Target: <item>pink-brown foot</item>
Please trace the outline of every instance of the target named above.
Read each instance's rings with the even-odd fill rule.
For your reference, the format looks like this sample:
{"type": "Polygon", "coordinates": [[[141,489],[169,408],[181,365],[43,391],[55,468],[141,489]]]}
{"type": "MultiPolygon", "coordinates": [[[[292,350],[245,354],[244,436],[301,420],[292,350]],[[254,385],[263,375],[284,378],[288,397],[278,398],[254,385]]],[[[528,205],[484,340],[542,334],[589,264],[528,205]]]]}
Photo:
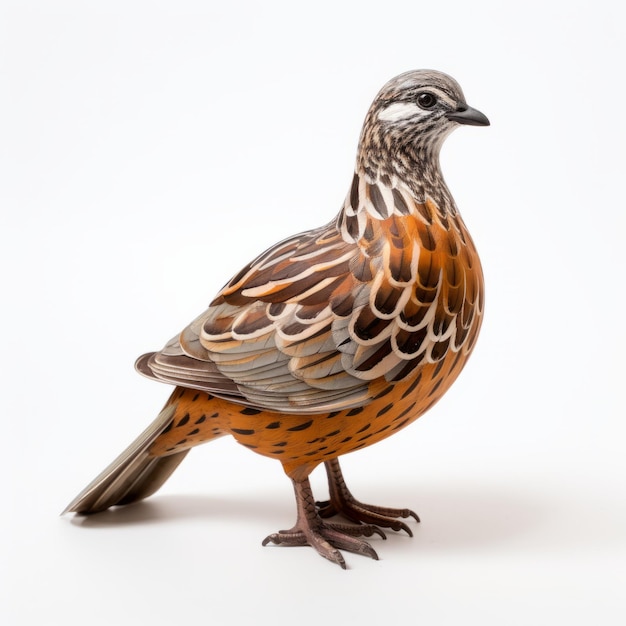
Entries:
{"type": "Polygon", "coordinates": [[[340,549],[355,553],[365,555],[378,561],[378,555],[368,542],[357,538],[361,536],[371,537],[374,533],[386,538],[383,532],[375,526],[367,524],[339,524],[324,522],[317,513],[308,478],[303,481],[294,482],[298,513],[296,525],[291,530],[282,530],[267,537],[263,540],[262,545],[272,544],[291,546],[311,546],[323,557],[339,565],[345,570],[346,564],[340,549]]]}
{"type": "Polygon", "coordinates": [[[353,497],[346,485],[337,458],[325,463],[328,477],[330,497],[328,501],[316,503],[320,517],[326,518],[339,514],[348,519],[359,524],[389,528],[395,531],[404,531],[412,537],[413,533],[407,524],[398,519],[414,518],[416,522],[420,522],[418,515],[410,509],[403,509],[379,506],[361,503],[353,497]]]}

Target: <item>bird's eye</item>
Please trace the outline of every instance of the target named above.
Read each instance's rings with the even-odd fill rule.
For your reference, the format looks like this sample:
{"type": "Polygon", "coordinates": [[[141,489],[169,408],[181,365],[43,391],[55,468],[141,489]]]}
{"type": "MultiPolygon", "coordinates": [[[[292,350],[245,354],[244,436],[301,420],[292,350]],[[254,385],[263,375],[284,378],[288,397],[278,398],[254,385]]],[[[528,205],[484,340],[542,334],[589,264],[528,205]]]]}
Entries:
{"type": "Polygon", "coordinates": [[[433,108],[437,102],[436,97],[432,93],[428,92],[421,92],[417,98],[417,102],[420,108],[428,110],[433,108]]]}

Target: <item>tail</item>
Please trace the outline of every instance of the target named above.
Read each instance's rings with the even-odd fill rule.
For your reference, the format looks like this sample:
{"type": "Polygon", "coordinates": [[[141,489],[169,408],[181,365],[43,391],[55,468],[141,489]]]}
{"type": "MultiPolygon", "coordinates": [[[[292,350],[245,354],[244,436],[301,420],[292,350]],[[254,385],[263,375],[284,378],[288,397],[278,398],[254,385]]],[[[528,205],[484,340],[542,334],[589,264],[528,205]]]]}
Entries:
{"type": "Polygon", "coordinates": [[[64,510],[63,514],[71,512],[83,514],[97,513],[112,506],[129,504],[150,496],[161,487],[187,454],[188,449],[166,456],[154,457],[147,452],[154,440],[171,424],[177,406],[168,403],[155,420],[129,447],[84,489],[64,510]]]}

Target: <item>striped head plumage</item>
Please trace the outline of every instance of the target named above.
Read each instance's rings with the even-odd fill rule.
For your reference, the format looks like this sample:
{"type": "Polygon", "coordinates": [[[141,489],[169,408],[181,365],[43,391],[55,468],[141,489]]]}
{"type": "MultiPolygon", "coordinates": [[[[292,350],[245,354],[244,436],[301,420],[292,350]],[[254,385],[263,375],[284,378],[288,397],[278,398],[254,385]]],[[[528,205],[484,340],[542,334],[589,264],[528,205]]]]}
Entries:
{"type": "MultiPolygon", "coordinates": [[[[489,121],[483,114],[467,105],[461,88],[454,79],[444,73],[428,70],[405,72],[391,80],[381,89],[370,108],[365,120],[359,144],[356,171],[372,182],[380,181],[384,185],[393,186],[400,180],[411,189],[417,200],[422,201],[427,194],[438,199],[443,181],[439,166],[439,153],[444,140],[459,124],[488,125],[489,121]]],[[[451,201],[449,194],[445,200],[451,201]]]]}

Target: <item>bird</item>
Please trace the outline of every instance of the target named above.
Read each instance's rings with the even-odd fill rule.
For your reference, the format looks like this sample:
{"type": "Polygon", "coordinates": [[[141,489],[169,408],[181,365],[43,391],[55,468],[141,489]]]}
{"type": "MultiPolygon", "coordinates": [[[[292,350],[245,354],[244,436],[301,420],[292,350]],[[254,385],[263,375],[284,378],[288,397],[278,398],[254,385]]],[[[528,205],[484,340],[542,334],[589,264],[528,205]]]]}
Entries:
{"type": "Polygon", "coordinates": [[[439,156],[444,139],[459,125],[489,126],[488,117],[467,104],[459,83],[447,74],[434,70],[412,70],[398,75],[383,86],[371,104],[362,127],[352,179],[339,213],[323,226],[289,237],[264,251],[236,274],[218,293],[208,308],[158,351],[145,354],[136,361],[136,370],[149,378],[176,386],[161,412],[147,429],[67,506],[64,513],[91,514],[142,500],[158,490],[194,446],[228,435],[253,452],[280,461],[295,490],[296,522],[292,528],[272,533],[261,543],[313,547],[321,556],[346,569],[343,551],[379,558],[366,537],[385,536],[384,528],[413,534],[404,520],[420,521],[414,510],[365,504],[352,495],[343,476],[338,458],[392,436],[424,414],[445,394],[464,367],[476,343],[484,311],[484,279],[478,252],[442,175],[439,156]],[[313,496],[309,476],[319,464],[326,468],[330,499],[318,503],[313,496]]]}

